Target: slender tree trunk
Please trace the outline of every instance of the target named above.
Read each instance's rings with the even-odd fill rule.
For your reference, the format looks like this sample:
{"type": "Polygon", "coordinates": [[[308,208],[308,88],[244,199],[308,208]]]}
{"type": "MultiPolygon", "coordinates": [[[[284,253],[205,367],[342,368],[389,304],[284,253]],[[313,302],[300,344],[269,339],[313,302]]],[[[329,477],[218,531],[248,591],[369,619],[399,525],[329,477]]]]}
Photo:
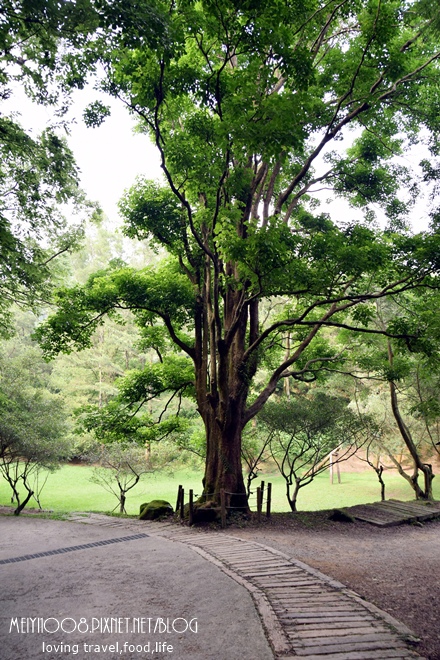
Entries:
{"type": "Polygon", "coordinates": [[[14,499],[17,503],[18,506],[20,503],[19,494],[15,484],[18,482],[11,480],[7,479],[13,491],[13,494],[11,498],[11,503],[15,502],[14,501],[14,499]]]}
{"type": "Polygon", "coordinates": [[[119,501],[120,505],[119,510],[120,513],[126,513],[125,507],[126,497],[126,490],[117,476],[117,480],[119,491],[119,501]]]}
{"type": "Polygon", "coordinates": [[[247,497],[249,498],[251,494],[252,481],[257,478],[257,474],[254,472],[249,472],[246,482],[246,489],[247,497]]]}
{"type": "Polygon", "coordinates": [[[369,445],[366,451],[366,461],[369,466],[373,468],[378,478],[380,484],[381,490],[381,501],[385,501],[385,483],[383,479],[383,475],[384,467],[380,464],[380,460],[381,456],[380,453],[377,455],[376,460],[370,459],[369,451],[371,446],[369,445]]]}
{"type": "MultiPolygon", "coordinates": [[[[412,480],[417,499],[433,500],[432,483],[434,477],[431,465],[423,463],[421,459],[408,427],[406,425],[400,412],[397,395],[397,389],[394,382],[390,380],[389,384],[390,390],[392,411],[401,435],[410,453],[415,465],[415,475],[416,477],[419,470],[424,474],[424,490],[419,487],[416,479],[412,480]]],[[[390,341],[388,343],[388,357],[391,368],[393,365],[393,354],[390,341]]]]}
{"type": "MultiPolygon", "coordinates": [[[[291,350],[291,333],[289,332],[287,333],[286,342],[286,347],[285,360],[288,360],[290,356],[291,350]]],[[[285,377],[284,382],[284,390],[287,400],[290,400],[291,393],[290,388],[290,379],[285,377]]]]}
{"type": "Polygon", "coordinates": [[[103,405],[102,383],[102,373],[101,366],[99,366],[99,382],[98,401],[98,407],[101,409],[103,405]]]}
{"type": "Polygon", "coordinates": [[[300,488],[300,481],[296,479],[294,486],[292,495],[290,489],[291,484],[286,480],[287,488],[287,497],[290,508],[292,512],[297,512],[297,499],[300,488]]]}
{"type": "Polygon", "coordinates": [[[375,468],[375,469],[381,488],[381,501],[385,501],[385,483],[383,479],[383,466],[379,466],[375,468]]]}

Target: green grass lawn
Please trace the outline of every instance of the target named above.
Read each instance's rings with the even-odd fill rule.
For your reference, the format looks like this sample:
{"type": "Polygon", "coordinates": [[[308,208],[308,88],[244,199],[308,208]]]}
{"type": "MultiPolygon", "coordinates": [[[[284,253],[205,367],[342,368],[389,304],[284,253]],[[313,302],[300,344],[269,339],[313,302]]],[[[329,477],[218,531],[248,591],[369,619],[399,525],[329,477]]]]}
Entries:
{"type": "MultiPolygon", "coordinates": [[[[42,507],[58,512],[83,511],[112,511],[117,504],[116,498],[100,487],[90,481],[93,469],[88,466],[65,465],[58,471],[50,475],[41,497],[42,507]]],[[[312,483],[301,490],[298,499],[298,510],[312,510],[327,509],[377,501],[380,499],[380,487],[373,470],[360,473],[341,473],[342,484],[330,484],[328,472],[318,475],[312,483]]],[[[189,489],[193,488],[195,496],[201,493],[201,473],[188,470],[179,470],[172,474],[166,473],[147,475],[127,496],[127,513],[137,514],[141,503],[155,499],[164,499],[175,505],[179,483],[184,486],[187,500],[189,489]]],[[[265,474],[254,482],[254,493],[250,501],[251,508],[255,510],[256,488],[262,480],[272,483],[272,511],[288,511],[284,481],[278,474],[265,474]]],[[[413,499],[413,492],[405,480],[395,473],[385,473],[386,497],[404,500],[413,499]]],[[[0,484],[0,505],[10,505],[10,488],[2,478],[0,484]]],[[[440,480],[434,479],[434,497],[440,500],[440,480]]],[[[37,506],[32,499],[27,507],[37,506]]]]}
{"type": "MultiPolygon", "coordinates": [[[[74,465],[65,465],[59,470],[50,474],[40,499],[43,507],[58,512],[83,511],[97,511],[108,512],[113,510],[118,504],[116,497],[90,480],[94,469],[90,466],[74,465]]],[[[178,485],[183,484],[185,489],[193,488],[195,493],[201,493],[201,474],[183,470],[178,472],[146,475],[132,490],[127,493],[126,509],[128,514],[137,514],[141,503],[155,499],[166,499],[175,506],[177,495],[178,485]]],[[[0,505],[10,504],[10,489],[5,480],[0,479],[0,505]]],[[[30,500],[28,507],[37,506],[34,500],[30,500]]]]}
{"type": "MultiPolygon", "coordinates": [[[[374,472],[372,470],[359,473],[341,473],[341,483],[331,484],[328,471],[317,476],[311,484],[300,490],[298,498],[298,510],[315,510],[345,507],[363,503],[371,503],[380,500],[380,485],[374,472]]],[[[409,500],[414,499],[413,491],[407,482],[399,475],[393,472],[384,472],[384,478],[386,489],[386,499],[392,499],[409,500]]],[[[285,511],[289,510],[286,494],[285,483],[281,476],[274,474],[272,475],[264,475],[265,482],[272,482],[272,511],[285,511]]],[[[440,484],[434,480],[434,499],[440,499],[440,484]]],[[[260,479],[256,485],[260,485],[260,479]]]]}

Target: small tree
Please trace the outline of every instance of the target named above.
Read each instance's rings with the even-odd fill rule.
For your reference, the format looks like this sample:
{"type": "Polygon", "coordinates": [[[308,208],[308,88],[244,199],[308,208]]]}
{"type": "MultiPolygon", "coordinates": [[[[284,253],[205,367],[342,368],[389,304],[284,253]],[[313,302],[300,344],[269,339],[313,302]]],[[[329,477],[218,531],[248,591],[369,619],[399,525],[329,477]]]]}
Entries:
{"type": "Polygon", "coordinates": [[[106,445],[102,445],[97,453],[90,454],[88,458],[91,462],[98,463],[93,472],[91,480],[115,496],[118,500],[118,504],[113,511],[119,506],[119,513],[127,513],[125,506],[128,491],[132,490],[139,482],[143,474],[153,471],[153,467],[147,458],[145,450],[134,441],[129,444],[114,443],[106,445]]]}
{"type": "Polygon", "coordinates": [[[12,491],[12,500],[18,504],[14,512],[18,516],[34,494],[40,507],[41,482],[38,478],[45,472],[57,469],[62,461],[69,458],[70,450],[63,398],[58,394],[50,391],[48,386],[49,370],[41,358],[39,351],[34,347],[21,343],[17,339],[13,342],[3,343],[0,352],[0,475],[4,477],[12,491]],[[24,500],[22,495],[23,487],[26,493],[24,500]]]}
{"type": "Polygon", "coordinates": [[[0,457],[0,473],[12,489],[12,499],[17,504],[13,515],[19,515],[33,496],[41,509],[41,503],[40,499],[42,487],[45,485],[46,478],[41,485],[40,479],[42,472],[52,472],[59,468],[62,461],[67,459],[69,454],[69,447],[64,438],[44,438],[38,434],[27,438],[15,437],[0,457]],[[20,486],[25,490],[25,497],[23,498],[20,486]]]}
{"type": "Polygon", "coordinates": [[[327,469],[329,465],[329,454],[339,448],[337,459],[333,462],[341,462],[350,458],[367,439],[371,422],[366,416],[359,416],[347,407],[347,401],[341,397],[332,396],[317,392],[311,399],[299,395],[295,400],[275,402],[269,402],[260,417],[267,430],[272,455],[286,483],[286,496],[292,511],[296,511],[299,490],[311,483],[316,476],[327,469]]]}
{"type": "Polygon", "coordinates": [[[64,434],[65,430],[64,421],[58,402],[54,398],[34,396],[27,400],[27,407],[14,401],[9,401],[7,406],[3,406],[0,416],[0,473],[11,487],[13,500],[17,504],[14,514],[19,515],[33,495],[41,509],[40,494],[46,480],[40,481],[42,472],[51,472],[57,469],[62,461],[69,457],[69,444],[64,434]],[[26,494],[23,500],[20,487],[24,488],[26,494]]]}

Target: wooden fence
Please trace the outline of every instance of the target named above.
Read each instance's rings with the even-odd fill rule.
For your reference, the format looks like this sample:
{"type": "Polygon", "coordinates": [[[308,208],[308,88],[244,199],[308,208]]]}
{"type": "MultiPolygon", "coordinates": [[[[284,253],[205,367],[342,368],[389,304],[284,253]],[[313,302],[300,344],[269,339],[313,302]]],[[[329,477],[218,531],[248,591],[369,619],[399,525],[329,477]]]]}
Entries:
{"type": "MultiPolygon", "coordinates": [[[[272,484],[261,481],[260,486],[256,490],[256,503],[257,521],[260,522],[265,504],[265,514],[268,519],[271,515],[271,506],[272,484]]],[[[234,494],[221,489],[219,493],[212,493],[205,497],[208,500],[218,495],[220,496],[220,507],[216,510],[220,510],[221,521],[222,529],[226,527],[227,512],[235,508],[227,505],[227,500],[234,494]]],[[[179,513],[180,520],[183,520],[185,515],[184,511],[185,503],[185,490],[183,486],[179,484],[178,489],[175,513],[179,513]]],[[[189,525],[192,525],[194,521],[194,492],[191,488],[189,491],[189,510],[188,517],[189,525]]]]}

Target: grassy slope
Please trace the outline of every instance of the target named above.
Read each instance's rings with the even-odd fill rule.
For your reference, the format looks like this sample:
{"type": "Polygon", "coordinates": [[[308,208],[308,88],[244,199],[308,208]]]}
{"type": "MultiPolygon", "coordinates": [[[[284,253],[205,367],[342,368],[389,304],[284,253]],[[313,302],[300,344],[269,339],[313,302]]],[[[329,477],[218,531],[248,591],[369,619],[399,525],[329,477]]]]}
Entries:
{"type": "MultiPolygon", "coordinates": [[[[50,475],[41,497],[43,507],[59,512],[68,511],[111,511],[117,504],[116,498],[100,487],[90,481],[92,467],[67,465],[50,475]]],[[[320,474],[311,484],[300,491],[298,502],[298,510],[313,510],[326,509],[376,501],[380,498],[379,484],[373,470],[360,473],[342,473],[342,483],[330,485],[328,473],[320,474]]],[[[167,500],[175,506],[178,485],[182,483],[186,492],[186,502],[189,489],[193,487],[195,495],[201,492],[201,473],[181,470],[170,474],[149,475],[127,494],[127,513],[132,514],[138,513],[140,503],[158,498],[167,500]]],[[[403,478],[393,473],[385,473],[386,497],[405,500],[413,499],[412,490],[403,478]]],[[[280,476],[273,474],[262,476],[266,483],[271,481],[273,485],[272,511],[285,511],[289,508],[286,500],[284,482],[280,476]]],[[[10,505],[10,491],[6,482],[0,478],[0,505],[10,505]]],[[[440,479],[434,479],[434,497],[440,500],[440,479]]],[[[250,501],[251,508],[255,510],[255,494],[250,501]]],[[[260,483],[259,478],[254,484],[254,492],[260,483]]],[[[32,499],[28,507],[37,506],[32,499]]]]}

